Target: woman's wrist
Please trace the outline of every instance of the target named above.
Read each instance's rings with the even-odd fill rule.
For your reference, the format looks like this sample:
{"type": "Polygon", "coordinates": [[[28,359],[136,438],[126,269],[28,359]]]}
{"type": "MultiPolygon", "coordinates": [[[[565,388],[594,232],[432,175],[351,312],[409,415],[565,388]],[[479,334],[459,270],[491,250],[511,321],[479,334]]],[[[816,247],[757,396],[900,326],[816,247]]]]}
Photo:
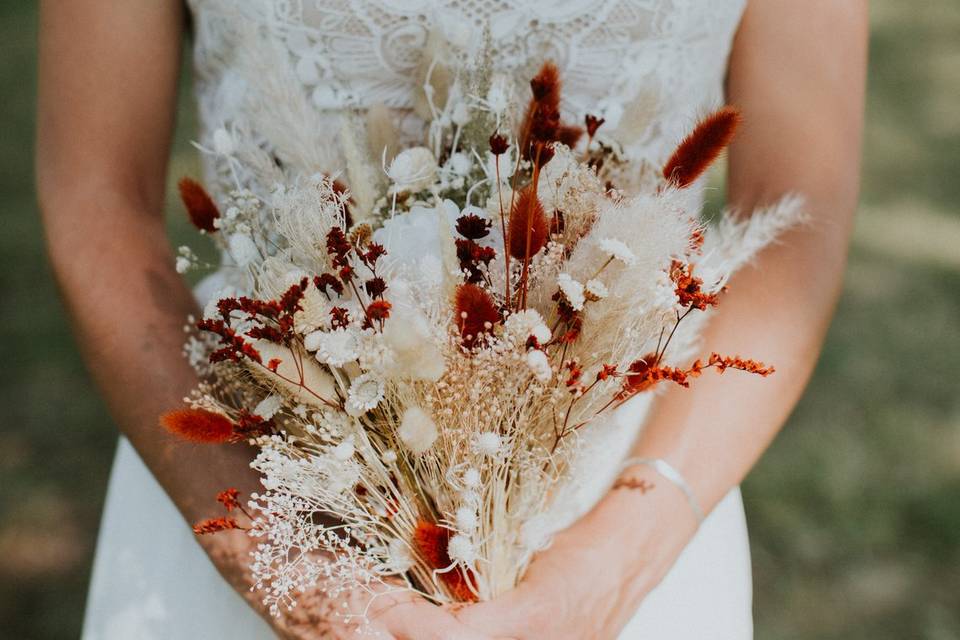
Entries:
{"type": "Polygon", "coordinates": [[[647,465],[632,465],[619,475],[610,491],[583,520],[583,525],[606,542],[621,562],[622,572],[619,577],[623,591],[636,603],[631,603],[635,608],[651,589],[657,585],[673,564],[679,554],[696,532],[699,522],[690,507],[684,492],[647,465]]]}

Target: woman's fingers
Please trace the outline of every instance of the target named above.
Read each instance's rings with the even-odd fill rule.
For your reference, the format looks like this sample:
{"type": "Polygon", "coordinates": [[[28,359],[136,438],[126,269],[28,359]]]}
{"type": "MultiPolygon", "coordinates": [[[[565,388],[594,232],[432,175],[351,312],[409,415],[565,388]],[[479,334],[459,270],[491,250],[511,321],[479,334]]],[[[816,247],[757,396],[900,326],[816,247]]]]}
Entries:
{"type": "Polygon", "coordinates": [[[423,601],[395,602],[384,610],[382,621],[388,632],[399,640],[494,640],[494,636],[481,630],[472,628],[460,621],[444,609],[423,601]]]}
{"type": "Polygon", "coordinates": [[[466,626],[487,633],[488,637],[515,640],[521,640],[534,637],[533,631],[539,625],[539,614],[528,607],[521,601],[515,598],[503,598],[495,601],[477,603],[458,610],[455,614],[456,618],[466,626]]]}

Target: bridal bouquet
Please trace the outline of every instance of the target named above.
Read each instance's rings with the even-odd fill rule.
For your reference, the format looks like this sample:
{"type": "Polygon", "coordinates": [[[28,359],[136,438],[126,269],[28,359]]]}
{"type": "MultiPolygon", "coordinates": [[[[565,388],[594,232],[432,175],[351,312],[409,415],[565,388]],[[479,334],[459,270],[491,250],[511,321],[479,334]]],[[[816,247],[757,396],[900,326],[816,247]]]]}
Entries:
{"type": "MultiPolygon", "coordinates": [[[[482,72],[448,83],[443,98],[425,91],[430,114],[425,145],[397,149],[372,121],[359,133],[349,123],[341,133],[345,170],[337,175],[295,173],[241,132],[217,132],[227,171],[238,183],[274,184],[258,194],[238,187],[218,204],[200,185],[186,178],[179,187],[193,223],[217,241],[234,267],[233,278],[195,321],[185,350],[202,381],[183,407],[160,419],[170,432],[197,443],[253,443],[264,491],[245,500],[229,489],[218,496],[228,514],[195,525],[199,534],[242,528],[258,540],[250,570],[273,611],[292,606],[303,590],[407,588],[437,602],[486,600],[515,587],[533,555],[548,543],[553,530],[546,518],[564,487],[584,480],[574,461],[591,434],[617,426],[605,418],[636,396],[669,385],[687,386],[705,371],[737,370],[766,377],[774,368],[749,359],[713,353],[695,359],[696,335],[732,273],[797,218],[799,206],[791,199],[742,220],[727,214],[710,226],[698,221],[703,172],[729,142],[740,116],[727,107],[702,120],[659,172],[624,161],[616,142],[602,137],[603,120],[588,116],[580,126],[561,121],[558,69],[547,63],[531,82],[532,95],[516,108],[482,72]]],[[[182,272],[197,260],[183,248],[177,264],[182,272]]]]}

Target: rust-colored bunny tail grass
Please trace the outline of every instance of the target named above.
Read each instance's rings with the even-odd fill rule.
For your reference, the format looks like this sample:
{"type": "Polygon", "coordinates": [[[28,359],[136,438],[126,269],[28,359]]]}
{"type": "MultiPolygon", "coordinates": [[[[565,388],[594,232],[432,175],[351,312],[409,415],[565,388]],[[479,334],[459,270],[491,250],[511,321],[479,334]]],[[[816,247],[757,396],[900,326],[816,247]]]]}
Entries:
{"type": "MultiPolygon", "coordinates": [[[[447,549],[451,532],[447,529],[425,520],[420,520],[414,532],[414,545],[432,569],[441,570],[449,568],[452,562],[447,549]]],[[[466,576],[461,568],[457,567],[437,575],[455,599],[460,602],[476,602],[477,598],[469,586],[466,576]]]]}
{"type": "Polygon", "coordinates": [[[543,206],[533,189],[531,184],[521,190],[512,207],[508,224],[508,242],[510,255],[517,260],[525,260],[535,255],[541,251],[549,239],[549,222],[545,214],[543,206]]]}
{"type": "Polygon", "coordinates": [[[170,433],[190,442],[214,444],[219,444],[229,442],[234,439],[234,424],[230,419],[221,414],[202,409],[185,408],[168,412],[160,416],[160,425],[170,433]]]}
{"type": "Polygon", "coordinates": [[[559,70],[553,62],[547,60],[538,73],[530,82],[532,96],[527,108],[520,131],[521,149],[524,158],[530,159],[532,149],[537,142],[545,144],[557,140],[558,131],[561,126],[560,117],[560,96],[561,84],[559,70]]]}
{"type": "Polygon", "coordinates": [[[454,301],[456,318],[462,339],[465,346],[472,347],[481,335],[488,332],[500,319],[499,311],[490,294],[482,288],[474,284],[466,283],[457,287],[454,301]]]}
{"type": "Polygon", "coordinates": [[[218,208],[211,197],[200,183],[188,177],[184,177],[177,183],[181,199],[191,221],[198,229],[210,233],[216,232],[215,220],[221,216],[218,208]]]}
{"type": "Polygon", "coordinates": [[[664,167],[663,174],[665,179],[680,188],[685,188],[701,176],[731,141],[742,118],[739,111],[735,107],[726,106],[701,121],[697,126],[681,143],[664,167]]]}

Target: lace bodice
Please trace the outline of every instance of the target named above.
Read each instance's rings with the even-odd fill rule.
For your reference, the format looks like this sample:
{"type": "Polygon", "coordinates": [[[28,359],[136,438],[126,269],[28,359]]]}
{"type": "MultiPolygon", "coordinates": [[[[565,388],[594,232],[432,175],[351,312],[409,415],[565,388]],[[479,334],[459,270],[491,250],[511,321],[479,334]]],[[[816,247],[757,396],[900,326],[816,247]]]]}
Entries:
{"type": "MultiPolygon", "coordinates": [[[[188,0],[194,15],[195,59],[202,142],[211,150],[233,126],[249,127],[269,145],[272,126],[264,118],[282,119],[287,128],[339,130],[335,118],[345,111],[383,105],[391,109],[401,127],[413,139],[422,138],[422,121],[413,109],[430,43],[441,38],[445,55],[467,64],[489,51],[491,67],[522,89],[545,59],[553,59],[562,71],[566,117],[579,122],[587,112],[606,118],[603,129],[633,156],[660,162],[701,113],[722,101],[722,86],[730,44],[746,0],[188,0]],[[273,115],[263,88],[263,73],[287,77],[304,96],[300,114],[273,115]]],[[[316,163],[336,165],[338,157],[327,139],[326,153],[317,155],[316,163]]],[[[320,166],[313,169],[333,172],[337,166],[320,166]]]]}

